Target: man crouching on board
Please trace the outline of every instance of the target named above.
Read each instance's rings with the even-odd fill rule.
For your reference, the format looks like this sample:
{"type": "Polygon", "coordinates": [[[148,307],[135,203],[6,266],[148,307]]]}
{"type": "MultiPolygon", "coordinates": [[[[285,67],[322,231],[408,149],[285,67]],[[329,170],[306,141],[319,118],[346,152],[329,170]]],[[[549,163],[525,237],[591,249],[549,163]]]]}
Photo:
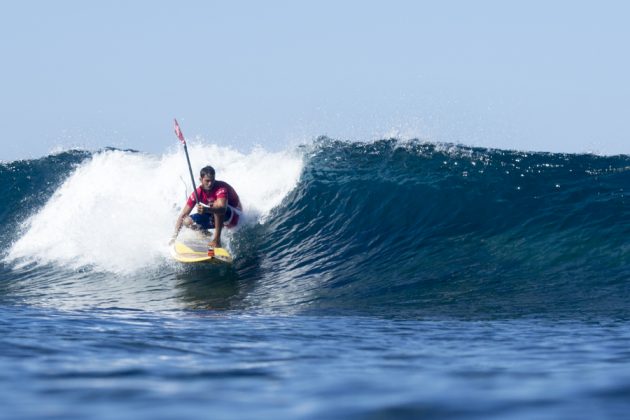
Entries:
{"type": "Polygon", "coordinates": [[[183,225],[195,230],[201,230],[214,229],[214,237],[209,244],[210,247],[221,247],[221,234],[223,226],[227,228],[235,227],[238,223],[242,208],[239,198],[234,188],[227,183],[219,180],[215,180],[215,171],[213,167],[207,166],[200,170],[200,186],[189,197],[177,220],[171,243],[174,242],[183,225]],[[196,204],[197,213],[189,216],[197,200],[197,196],[200,201],[196,204]]]}

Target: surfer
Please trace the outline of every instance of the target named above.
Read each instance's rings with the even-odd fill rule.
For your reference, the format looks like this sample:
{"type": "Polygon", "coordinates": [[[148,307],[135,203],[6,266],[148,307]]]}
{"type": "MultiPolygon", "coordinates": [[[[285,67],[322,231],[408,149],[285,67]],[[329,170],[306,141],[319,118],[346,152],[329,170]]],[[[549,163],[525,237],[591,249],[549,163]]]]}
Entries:
{"type": "Polygon", "coordinates": [[[215,171],[213,167],[207,166],[200,170],[200,179],[201,185],[189,197],[176,222],[175,229],[171,242],[175,240],[183,225],[192,229],[207,232],[208,229],[214,229],[214,237],[208,246],[221,248],[221,233],[223,227],[230,228],[235,227],[238,223],[242,207],[238,196],[234,188],[224,181],[215,180],[215,171]],[[197,214],[189,215],[196,204],[197,214]]]}

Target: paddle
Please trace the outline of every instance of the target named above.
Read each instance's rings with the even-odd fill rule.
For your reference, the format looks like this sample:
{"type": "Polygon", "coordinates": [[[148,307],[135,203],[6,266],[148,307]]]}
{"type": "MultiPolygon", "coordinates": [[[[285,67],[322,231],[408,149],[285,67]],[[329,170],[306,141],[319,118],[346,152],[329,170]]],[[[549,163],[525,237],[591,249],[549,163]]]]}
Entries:
{"type": "Polygon", "coordinates": [[[176,119],[174,119],[174,127],[175,133],[179,140],[183,144],[187,161],[190,174],[193,187],[193,191],[198,204],[200,201],[197,192],[197,190],[193,173],[190,161],[186,142],[183,134],[176,119]]]}

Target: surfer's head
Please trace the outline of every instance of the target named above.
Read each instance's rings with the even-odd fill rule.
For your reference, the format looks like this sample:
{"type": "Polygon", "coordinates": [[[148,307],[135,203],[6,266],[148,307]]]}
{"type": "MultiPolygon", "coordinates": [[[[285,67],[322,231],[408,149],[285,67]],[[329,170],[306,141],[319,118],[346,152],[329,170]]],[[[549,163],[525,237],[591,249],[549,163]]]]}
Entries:
{"type": "Polygon", "coordinates": [[[200,179],[203,189],[209,191],[212,187],[214,183],[215,177],[215,172],[214,168],[210,166],[205,166],[207,167],[202,168],[200,172],[200,179]]]}
{"type": "Polygon", "coordinates": [[[203,178],[206,176],[212,177],[214,180],[215,174],[215,169],[211,166],[205,166],[207,167],[202,168],[200,172],[200,177],[203,178]]]}

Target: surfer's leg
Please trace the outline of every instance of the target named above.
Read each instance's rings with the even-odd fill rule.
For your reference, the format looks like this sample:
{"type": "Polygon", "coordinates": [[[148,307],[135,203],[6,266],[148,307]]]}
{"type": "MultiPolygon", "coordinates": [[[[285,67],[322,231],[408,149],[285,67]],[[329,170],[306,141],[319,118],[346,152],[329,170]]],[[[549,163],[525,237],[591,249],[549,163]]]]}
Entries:
{"type": "Polygon", "coordinates": [[[183,226],[189,228],[193,229],[195,228],[194,226],[195,224],[193,220],[190,216],[188,216],[183,219],[183,226]]]}
{"type": "Polygon", "coordinates": [[[210,229],[214,227],[214,219],[208,214],[199,214],[197,213],[192,215],[187,219],[190,219],[190,223],[187,225],[185,220],[185,225],[195,230],[205,230],[210,229]]]}
{"type": "Polygon", "coordinates": [[[218,214],[220,213],[214,213],[214,237],[212,241],[208,244],[213,247],[221,247],[221,235],[223,224],[225,217],[224,213],[218,214]]]}

